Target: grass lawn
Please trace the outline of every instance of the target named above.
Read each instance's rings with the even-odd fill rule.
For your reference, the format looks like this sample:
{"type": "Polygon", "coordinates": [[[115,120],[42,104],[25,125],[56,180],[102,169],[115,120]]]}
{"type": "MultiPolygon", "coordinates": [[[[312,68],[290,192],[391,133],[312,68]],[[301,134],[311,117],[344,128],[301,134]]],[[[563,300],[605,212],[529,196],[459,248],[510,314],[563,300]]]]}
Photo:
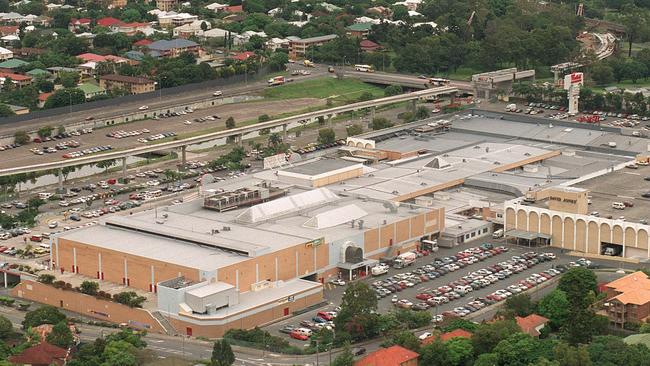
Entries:
{"type": "Polygon", "coordinates": [[[455,80],[460,80],[467,81],[471,80],[472,75],[475,74],[482,72],[469,67],[460,67],[454,72],[450,72],[447,77],[448,79],[455,80]]]}
{"type": "Polygon", "coordinates": [[[613,83],[606,86],[595,86],[590,89],[597,91],[604,92],[606,87],[618,87],[624,89],[628,88],[631,89],[635,89],[645,87],[650,89],[650,80],[639,79],[635,85],[631,80],[625,80],[620,83],[613,83]]]}
{"type": "Polygon", "coordinates": [[[344,79],[338,79],[331,77],[326,77],[293,84],[290,83],[282,86],[269,88],[265,90],[263,94],[265,98],[274,99],[318,98],[321,99],[330,98],[335,102],[341,102],[348,103],[359,97],[363,92],[370,92],[375,98],[384,96],[383,88],[371,85],[355,79],[346,78],[344,79]]]}

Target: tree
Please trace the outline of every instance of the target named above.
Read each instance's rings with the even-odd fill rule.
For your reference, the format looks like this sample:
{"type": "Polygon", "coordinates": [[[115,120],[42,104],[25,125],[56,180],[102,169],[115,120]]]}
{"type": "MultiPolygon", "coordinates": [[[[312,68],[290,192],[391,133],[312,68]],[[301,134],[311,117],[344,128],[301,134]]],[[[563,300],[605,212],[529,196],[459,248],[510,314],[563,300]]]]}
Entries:
{"type": "Polygon", "coordinates": [[[473,365],[474,366],[494,366],[498,364],[498,355],[497,355],[493,353],[480,353],[477,358],[473,365]]]}
{"type": "Polygon", "coordinates": [[[387,118],[381,117],[377,117],[372,120],[371,125],[371,126],[373,130],[378,130],[391,127],[393,126],[393,123],[388,120],[387,118]]]}
{"type": "Polygon", "coordinates": [[[94,281],[90,281],[86,280],[81,283],[80,288],[80,292],[81,292],[88,295],[92,295],[92,296],[96,295],[99,289],[99,283],[98,283],[94,281]]]}
{"type": "Polygon", "coordinates": [[[110,159],[108,160],[103,160],[96,163],[95,166],[99,168],[103,168],[105,173],[108,173],[108,169],[113,166],[116,165],[117,161],[114,159],[110,159]]]}
{"type": "Polygon", "coordinates": [[[20,145],[24,145],[31,141],[31,139],[27,133],[28,132],[22,131],[16,131],[14,134],[14,141],[15,143],[20,145]]]}
{"type": "Polygon", "coordinates": [[[642,78],[646,75],[648,70],[644,64],[640,62],[633,59],[630,59],[625,62],[624,72],[626,77],[632,80],[632,82],[636,84],[637,80],[642,78]]]}
{"type": "Polygon", "coordinates": [[[614,80],[614,76],[612,67],[603,62],[599,62],[592,66],[591,71],[591,76],[594,81],[599,85],[606,85],[610,83],[614,80]]]}
{"type": "Polygon", "coordinates": [[[211,366],[228,366],[232,365],[235,361],[235,357],[231,347],[227,340],[223,339],[215,342],[213,348],[211,359],[211,366]]]}
{"type": "Polygon", "coordinates": [[[319,130],[318,142],[321,144],[328,144],[332,143],[336,141],[336,138],[334,130],[330,128],[325,128],[319,130]]]}
{"type": "Polygon", "coordinates": [[[49,137],[52,135],[52,131],[55,129],[51,126],[44,126],[40,128],[39,128],[37,132],[38,136],[42,138],[49,137]]]}
{"type": "Polygon", "coordinates": [[[390,85],[384,89],[384,94],[386,97],[391,96],[398,95],[403,93],[403,90],[401,86],[399,85],[390,85]]]}
{"type": "Polygon", "coordinates": [[[354,364],[354,356],[351,351],[349,347],[349,346],[346,345],[343,350],[333,361],[331,365],[332,366],[353,366],[354,364]]]}
{"type": "Polygon", "coordinates": [[[529,295],[527,294],[519,294],[514,296],[513,296],[506,299],[505,307],[506,311],[512,314],[517,316],[524,317],[529,315],[534,312],[534,305],[529,295]]]}
{"type": "Polygon", "coordinates": [[[622,21],[625,28],[625,33],[628,44],[628,57],[632,57],[632,44],[637,41],[645,37],[648,31],[647,28],[647,22],[643,11],[634,5],[630,4],[623,7],[622,10],[623,16],[622,21]]]}
{"type": "Polygon", "coordinates": [[[204,32],[208,30],[208,24],[204,21],[202,21],[200,25],[201,30],[204,31],[204,32]]]}
{"type": "Polygon", "coordinates": [[[286,66],[285,66],[288,62],[288,54],[284,52],[278,51],[277,51],[272,54],[271,55],[268,60],[268,64],[271,69],[277,71],[284,70],[286,66]]]}
{"type": "Polygon", "coordinates": [[[58,347],[65,349],[72,345],[73,341],[74,341],[72,333],[66,321],[62,321],[53,326],[52,331],[47,335],[46,340],[49,343],[58,347]]]}
{"type": "Polygon", "coordinates": [[[420,359],[419,364],[429,366],[452,366],[451,360],[449,359],[449,355],[447,351],[447,347],[445,345],[440,339],[436,339],[435,341],[425,346],[420,348],[420,359]]]}
{"type": "Polygon", "coordinates": [[[258,117],[258,122],[265,122],[270,120],[270,118],[268,114],[263,114],[259,116],[258,117]]]}
{"type": "Polygon", "coordinates": [[[341,303],[341,310],[338,315],[334,320],[336,328],[336,341],[340,342],[349,337],[356,340],[366,339],[377,334],[378,316],[376,313],[377,307],[377,298],[374,292],[366,283],[360,282],[356,282],[349,285],[343,295],[341,303]]]}
{"type": "Polygon", "coordinates": [[[57,324],[61,322],[66,321],[66,316],[60,312],[57,308],[49,305],[45,305],[27,313],[22,323],[23,329],[27,329],[33,327],[43,324],[57,324]]]}
{"type": "Polygon", "coordinates": [[[476,327],[471,338],[474,350],[478,354],[491,352],[498,343],[505,339],[506,339],[512,335],[521,331],[521,330],[514,320],[511,319],[507,320],[503,320],[490,323],[484,323],[476,327]]]}
{"type": "Polygon", "coordinates": [[[5,317],[0,315],[0,339],[5,339],[9,337],[9,336],[13,334],[13,327],[11,321],[5,317]]]}
{"type": "Polygon", "coordinates": [[[44,108],[48,108],[65,107],[72,105],[85,103],[86,99],[83,91],[77,88],[69,88],[67,89],[61,89],[56,91],[47,99],[45,103],[44,108]]]}
{"type": "Polygon", "coordinates": [[[414,333],[410,331],[402,331],[392,336],[391,343],[411,350],[418,353],[420,346],[420,341],[414,333]]]}
{"type": "Polygon", "coordinates": [[[534,349],[535,351],[536,344],[535,340],[530,335],[523,333],[516,333],[499,342],[493,351],[498,357],[499,365],[518,366],[525,366],[536,360],[534,349]]]}
{"type": "Polygon", "coordinates": [[[11,108],[8,105],[4,104],[0,104],[0,117],[6,117],[15,115],[15,114],[11,108]]]}
{"type": "Polygon", "coordinates": [[[127,291],[121,292],[113,295],[113,299],[117,302],[126,305],[130,307],[141,307],[145,300],[146,302],[146,297],[137,295],[134,291],[127,291]]]}
{"type": "Polygon", "coordinates": [[[584,346],[575,347],[568,345],[564,343],[561,343],[556,346],[555,351],[555,359],[559,361],[559,366],[591,366],[592,364],[587,348],[584,346]]]}
{"type": "Polygon", "coordinates": [[[62,72],[59,74],[59,78],[61,83],[64,88],[73,88],[77,86],[79,79],[79,74],[76,72],[62,72]]]}
{"type": "Polygon", "coordinates": [[[353,136],[361,134],[363,132],[363,128],[359,125],[357,124],[353,124],[351,125],[346,127],[346,130],[347,136],[353,136]]]}
{"type": "Polygon", "coordinates": [[[226,121],[225,124],[227,129],[231,129],[235,128],[236,124],[234,119],[231,115],[226,121]]]}
{"type": "Polygon", "coordinates": [[[39,207],[45,204],[45,201],[42,199],[36,196],[31,198],[27,201],[27,205],[30,209],[31,208],[38,210],[39,207]]]}
{"type": "Polygon", "coordinates": [[[104,361],[100,366],[136,366],[138,363],[135,354],[136,348],[128,342],[119,340],[121,341],[112,341],[107,343],[102,354],[104,361]]]}
{"type": "Polygon", "coordinates": [[[471,340],[466,338],[457,337],[449,340],[445,343],[446,349],[447,347],[447,352],[451,365],[471,365],[473,360],[474,353],[471,340]]]}
{"type": "Polygon", "coordinates": [[[430,117],[430,113],[428,109],[426,107],[422,106],[421,106],[419,107],[418,107],[415,113],[415,119],[418,120],[424,119],[430,117]]]}
{"type": "Polygon", "coordinates": [[[558,285],[558,289],[564,291],[570,304],[572,305],[591,305],[591,299],[588,295],[595,293],[597,286],[597,280],[596,276],[592,270],[582,267],[573,267],[561,277],[558,285]]]}
{"type": "Polygon", "coordinates": [[[541,299],[537,305],[537,312],[541,315],[549,319],[549,325],[552,329],[557,330],[568,321],[569,313],[569,303],[565,292],[559,289],[555,289],[541,299]]]}

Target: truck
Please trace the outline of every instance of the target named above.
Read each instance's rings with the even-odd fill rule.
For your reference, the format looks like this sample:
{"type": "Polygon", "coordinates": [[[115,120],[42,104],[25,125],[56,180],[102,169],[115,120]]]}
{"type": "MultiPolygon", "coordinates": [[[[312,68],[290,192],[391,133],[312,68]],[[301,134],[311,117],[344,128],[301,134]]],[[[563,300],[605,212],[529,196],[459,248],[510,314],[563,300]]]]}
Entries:
{"type": "Polygon", "coordinates": [[[304,60],[303,63],[304,66],[307,67],[313,67],[315,66],[314,63],[309,60],[304,60]]]}
{"type": "Polygon", "coordinates": [[[277,76],[268,80],[268,82],[267,82],[269,87],[282,85],[286,83],[284,76],[277,76]]]}
{"type": "Polygon", "coordinates": [[[413,264],[415,261],[417,257],[416,253],[412,252],[406,252],[408,253],[403,253],[396,257],[393,262],[393,267],[397,269],[404,268],[413,264]]]}
{"type": "Polygon", "coordinates": [[[371,274],[374,276],[379,276],[388,273],[389,267],[388,265],[384,264],[379,264],[371,268],[371,274]]]}

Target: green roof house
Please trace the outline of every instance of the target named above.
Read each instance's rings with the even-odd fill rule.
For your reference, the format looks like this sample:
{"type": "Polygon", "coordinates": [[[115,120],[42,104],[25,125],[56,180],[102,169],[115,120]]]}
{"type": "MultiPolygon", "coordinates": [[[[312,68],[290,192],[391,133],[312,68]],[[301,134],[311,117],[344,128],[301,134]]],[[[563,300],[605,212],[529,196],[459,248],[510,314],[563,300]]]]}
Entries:
{"type": "Polygon", "coordinates": [[[14,70],[30,63],[17,59],[13,59],[7,60],[0,63],[0,69],[3,69],[14,70]]]}
{"type": "Polygon", "coordinates": [[[37,68],[36,68],[27,72],[26,74],[31,76],[34,78],[41,76],[51,77],[52,76],[51,73],[43,69],[37,68]]]}
{"type": "Polygon", "coordinates": [[[88,100],[95,96],[105,94],[106,90],[93,83],[83,83],[79,85],[78,84],[77,88],[83,91],[85,95],[86,100],[88,100]]]}
{"type": "Polygon", "coordinates": [[[356,23],[346,27],[346,30],[348,35],[360,38],[366,38],[370,32],[373,24],[371,23],[356,23]]]}

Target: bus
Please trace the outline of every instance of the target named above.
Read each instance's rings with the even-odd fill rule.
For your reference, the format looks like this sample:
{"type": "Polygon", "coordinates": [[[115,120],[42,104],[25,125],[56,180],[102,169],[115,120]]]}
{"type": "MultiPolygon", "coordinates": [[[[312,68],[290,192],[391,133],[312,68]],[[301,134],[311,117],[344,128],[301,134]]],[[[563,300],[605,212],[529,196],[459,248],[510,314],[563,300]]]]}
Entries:
{"type": "Polygon", "coordinates": [[[430,78],[429,81],[433,86],[445,86],[450,84],[450,80],[449,79],[439,78],[430,78]]]}
{"type": "Polygon", "coordinates": [[[365,72],[370,72],[370,73],[374,72],[373,66],[371,65],[355,64],[357,65],[354,65],[356,71],[365,72]]]}

